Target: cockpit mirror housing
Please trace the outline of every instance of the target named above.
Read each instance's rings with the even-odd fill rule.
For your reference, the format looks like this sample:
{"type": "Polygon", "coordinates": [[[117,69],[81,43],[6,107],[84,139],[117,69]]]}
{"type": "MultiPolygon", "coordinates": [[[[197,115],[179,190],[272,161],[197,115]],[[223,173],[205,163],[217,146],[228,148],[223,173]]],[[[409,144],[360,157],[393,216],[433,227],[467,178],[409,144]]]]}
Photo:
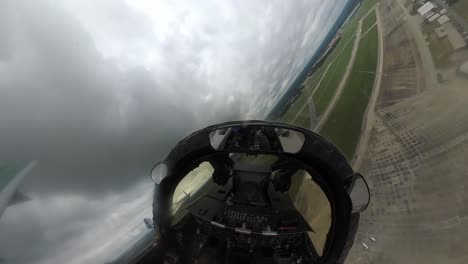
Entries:
{"type": "Polygon", "coordinates": [[[364,211],[368,206],[370,202],[370,191],[367,183],[363,176],[358,173],[354,176],[356,177],[354,181],[348,192],[352,202],[352,213],[358,213],[364,211]]]}
{"type": "Polygon", "coordinates": [[[225,127],[214,130],[209,133],[209,138],[211,146],[218,151],[224,151],[239,152],[252,151],[272,153],[276,154],[283,153],[291,153],[293,154],[299,152],[305,143],[305,137],[302,132],[281,127],[258,125],[247,125],[243,124],[225,127]]]}
{"type": "Polygon", "coordinates": [[[151,178],[156,184],[160,184],[163,179],[167,177],[168,173],[168,168],[166,164],[162,162],[160,162],[153,167],[151,171],[151,178]]]}

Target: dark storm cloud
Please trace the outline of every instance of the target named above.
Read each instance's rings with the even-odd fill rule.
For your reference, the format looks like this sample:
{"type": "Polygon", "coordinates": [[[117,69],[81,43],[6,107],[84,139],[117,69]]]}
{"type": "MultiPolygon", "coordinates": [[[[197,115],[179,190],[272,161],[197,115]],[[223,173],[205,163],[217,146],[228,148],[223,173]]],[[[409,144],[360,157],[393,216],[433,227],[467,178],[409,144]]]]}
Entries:
{"type": "MultiPolygon", "coordinates": [[[[3,2],[2,17],[9,19],[2,28],[1,46],[6,47],[0,69],[0,118],[2,125],[0,148],[4,157],[34,158],[39,160],[39,165],[27,180],[34,188],[33,192],[44,189],[65,192],[78,190],[82,192],[106,192],[136,182],[144,176],[153,161],[160,159],[179,138],[195,128],[199,128],[190,109],[181,106],[190,105],[198,84],[194,79],[181,79],[174,101],[168,87],[162,88],[143,67],[124,71],[115,66],[111,60],[105,60],[95,48],[91,38],[68,13],[55,11],[50,5],[38,2],[34,5],[23,3],[3,2]]],[[[186,68],[180,60],[169,66],[179,72],[178,77],[187,77],[186,68]]]]}
{"type": "Polygon", "coordinates": [[[0,159],[37,159],[39,164],[20,186],[34,200],[8,209],[0,220],[0,256],[18,263],[100,263],[121,252],[136,235],[141,233],[142,219],[150,214],[151,184],[147,176],[148,170],[155,161],[162,159],[176,142],[192,131],[217,122],[249,117],[261,118],[290,84],[313,53],[341,9],[344,1],[274,1],[254,2],[226,1],[168,2],[139,0],[127,3],[122,1],[18,1],[0,1],[0,159]]]}

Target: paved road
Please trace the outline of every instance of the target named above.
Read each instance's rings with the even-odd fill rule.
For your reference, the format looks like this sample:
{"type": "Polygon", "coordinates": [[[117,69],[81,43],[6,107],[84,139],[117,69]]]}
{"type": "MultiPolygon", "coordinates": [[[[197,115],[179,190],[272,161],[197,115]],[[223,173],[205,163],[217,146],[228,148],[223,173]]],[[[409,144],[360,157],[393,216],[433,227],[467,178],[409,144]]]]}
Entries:
{"type": "MultiPolygon", "coordinates": [[[[323,80],[327,73],[328,73],[329,69],[336,59],[336,58],[331,62],[330,62],[322,75],[320,81],[318,82],[310,96],[309,95],[308,102],[311,101],[312,101],[313,96],[316,92],[320,86],[323,80]]],[[[294,118],[297,118],[297,114],[296,117],[294,118]]],[[[303,108],[305,107],[304,105],[303,108]]],[[[341,50],[340,52],[342,52],[341,50]]],[[[301,110],[303,110],[302,108],[301,110]]]]}
{"type": "Polygon", "coordinates": [[[359,23],[356,35],[355,36],[355,40],[350,60],[347,66],[346,70],[334,96],[317,124],[314,129],[315,132],[321,131],[320,130],[328,118],[331,112],[335,106],[344,89],[350,75],[352,67],[353,67],[357,52],[359,45],[362,28],[362,20],[360,20],[359,23]]]}
{"type": "Polygon", "coordinates": [[[309,111],[310,121],[310,128],[308,128],[312,131],[316,124],[317,120],[316,112],[315,110],[315,106],[313,102],[308,102],[309,108],[308,106],[309,111]]]}
{"type": "Polygon", "coordinates": [[[383,74],[384,40],[382,26],[382,19],[378,8],[376,8],[377,25],[379,28],[378,32],[379,40],[379,52],[377,68],[377,72],[375,81],[371,96],[370,102],[366,111],[363,128],[361,133],[361,137],[359,142],[357,148],[353,162],[353,169],[358,171],[362,163],[365,152],[367,150],[370,134],[375,122],[375,108],[380,91],[380,88],[383,74]]]}
{"type": "MultiPolygon", "coordinates": [[[[306,104],[303,105],[292,120],[291,122],[294,122],[309,104],[313,104],[313,97],[320,86],[323,80],[329,69],[333,64],[339,56],[347,46],[352,40],[352,38],[350,38],[346,44],[336,57],[330,62],[322,75],[320,80],[315,87],[313,91],[307,100],[306,104]]],[[[356,30],[360,32],[360,27],[356,30]]]]}
{"type": "Polygon", "coordinates": [[[410,33],[413,37],[420,53],[425,79],[427,89],[440,87],[439,86],[436,78],[437,74],[430,50],[426,43],[426,41],[420,29],[420,26],[417,20],[417,16],[414,17],[410,15],[408,10],[404,7],[400,0],[395,0],[401,8],[406,15],[406,24],[408,27],[410,33]]]}
{"type": "MultiPolygon", "coordinates": [[[[375,24],[373,24],[363,35],[362,33],[360,39],[361,37],[361,39],[365,37],[374,27],[378,26],[376,22],[375,24]]],[[[371,73],[373,73],[372,71],[371,73]]]]}
{"type": "MultiPolygon", "coordinates": [[[[321,120],[319,120],[317,124],[318,115],[317,117],[313,101],[313,97],[320,86],[325,76],[333,63],[335,62],[339,55],[347,46],[352,39],[349,39],[344,48],[339,52],[338,56],[333,59],[328,65],[321,77],[321,78],[315,87],[313,91],[307,100],[306,104],[302,106],[293,119],[292,122],[294,122],[304,110],[308,105],[311,119],[310,126],[311,131],[318,131],[316,128],[321,121],[323,126],[323,117],[325,117],[325,114],[323,114],[321,120]]],[[[368,30],[362,35],[362,19],[368,16],[372,12],[376,11],[376,5],[369,10],[361,19],[356,30],[355,40],[353,48],[352,55],[345,73],[343,77],[339,87],[343,88],[349,76],[349,71],[354,63],[355,53],[359,44],[359,40],[367,34],[377,23],[368,30]]],[[[339,97],[338,92],[332,100],[332,102],[339,97]]]]}

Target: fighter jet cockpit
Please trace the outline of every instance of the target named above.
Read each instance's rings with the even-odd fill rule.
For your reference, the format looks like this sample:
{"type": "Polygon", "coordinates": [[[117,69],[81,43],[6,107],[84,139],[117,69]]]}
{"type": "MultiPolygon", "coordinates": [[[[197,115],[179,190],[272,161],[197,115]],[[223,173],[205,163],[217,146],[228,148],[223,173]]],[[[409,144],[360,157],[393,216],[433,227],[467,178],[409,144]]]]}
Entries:
{"type": "Polygon", "coordinates": [[[225,263],[332,263],[344,258],[352,243],[359,219],[359,213],[367,207],[370,197],[366,182],[361,175],[353,171],[342,154],[331,144],[308,130],[283,124],[260,121],[226,123],[206,128],[189,136],[177,144],[164,161],[160,162],[152,169],[151,176],[155,183],[153,206],[153,218],[159,239],[157,245],[137,262],[140,263],[225,263]]]}

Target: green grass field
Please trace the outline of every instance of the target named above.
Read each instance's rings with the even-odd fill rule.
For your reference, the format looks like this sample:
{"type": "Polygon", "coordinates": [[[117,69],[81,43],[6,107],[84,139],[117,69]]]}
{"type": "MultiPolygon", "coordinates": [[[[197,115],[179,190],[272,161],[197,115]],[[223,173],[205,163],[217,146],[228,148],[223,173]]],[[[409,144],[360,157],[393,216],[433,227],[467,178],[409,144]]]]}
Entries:
{"type": "MultiPolygon", "coordinates": [[[[333,97],[340,82],[346,70],[347,65],[351,57],[353,42],[358,25],[359,20],[368,13],[371,8],[375,3],[375,0],[368,0],[363,2],[361,6],[355,15],[344,29],[342,35],[342,39],[335,50],[322,67],[327,67],[333,60],[333,63],[317,90],[316,94],[314,96],[314,102],[317,115],[322,114],[325,110],[333,97]]],[[[365,33],[366,23],[370,24],[369,29],[376,21],[375,12],[371,12],[364,20],[363,28],[362,32],[365,33]]]]}
{"type": "Polygon", "coordinates": [[[342,32],[342,38],[340,42],[335,50],[330,56],[327,60],[322,67],[327,67],[329,63],[333,60],[338,56],[340,51],[346,46],[347,42],[353,39],[360,19],[369,12],[369,11],[375,4],[377,0],[364,0],[354,16],[350,20],[348,24],[344,28],[342,32]]]}
{"type": "Polygon", "coordinates": [[[364,113],[365,113],[374,84],[375,74],[371,73],[376,71],[378,51],[378,30],[375,26],[365,37],[361,39],[355,62],[349,79],[340,98],[320,132],[320,134],[335,144],[345,155],[350,160],[353,156],[360,136],[364,113]]]}
{"type": "Polygon", "coordinates": [[[310,114],[308,106],[307,106],[303,108],[303,109],[299,114],[296,112],[290,111],[286,116],[285,114],[284,119],[281,119],[278,121],[294,125],[305,128],[310,129],[310,114]]]}
{"type": "Polygon", "coordinates": [[[310,96],[320,81],[325,71],[325,69],[324,67],[320,67],[314,75],[312,79],[312,77],[307,79],[305,82],[306,87],[309,93],[310,96]]]}
{"type": "Polygon", "coordinates": [[[342,31],[342,38],[335,49],[325,61],[321,67],[310,77],[304,82],[305,86],[302,93],[278,121],[289,123],[308,128],[310,127],[310,119],[308,107],[304,107],[308,99],[312,94],[315,89],[316,91],[313,98],[317,115],[320,115],[325,110],[334,94],[338,85],[340,82],[348,64],[351,54],[358,22],[364,15],[368,13],[371,7],[375,4],[376,0],[364,0],[356,13],[342,31]],[[324,77],[318,88],[317,86],[326,70],[331,63],[330,69],[324,77]]]}
{"type": "Polygon", "coordinates": [[[307,79],[305,83],[305,88],[303,89],[301,94],[280,119],[279,121],[296,125],[307,128],[310,128],[310,120],[306,121],[303,119],[310,119],[308,107],[303,107],[307,102],[308,98],[311,96],[313,89],[320,80],[321,79],[321,75],[311,78],[307,79]],[[293,119],[300,113],[297,118],[302,120],[297,120],[293,119]]]}
{"type": "Polygon", "coordinates": [[[376,22],[376,15],[375,11],[370,13],[369,13],[367,17],[363,20],[362,31],[364,33],[368,31],[376,22]]]}
{"type": "Polygon", "coordinates": [[[303,110],[293,122],[291,122],[291,124],[309,129],[310,129],[310,122],[311,120],[310,116],[310,112],[308,106],[303,109],[303,110]]]}
{"type": "Polygon", "coordinates": [[[321,83],[313,97],[314,102],[317,115],[321,115],[325,110],[333,97],[345,72],[351,57],[353,46],[354,41],[351,41],[343,50],[332,65],[323,79],[321,83]]]}

